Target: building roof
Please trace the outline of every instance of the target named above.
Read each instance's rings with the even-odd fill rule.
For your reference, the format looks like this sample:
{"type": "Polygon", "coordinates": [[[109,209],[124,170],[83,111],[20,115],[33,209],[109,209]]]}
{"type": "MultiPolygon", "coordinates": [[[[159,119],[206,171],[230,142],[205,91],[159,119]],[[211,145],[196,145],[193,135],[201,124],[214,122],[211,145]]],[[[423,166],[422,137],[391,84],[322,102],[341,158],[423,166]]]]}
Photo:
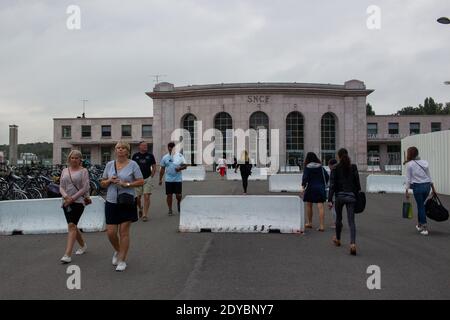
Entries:
{"type": "Polygon", "coordinates": [[[156,99],[205,96],[247,94],[279,94],[302,95],[321,95],[344,96],[367,96],[375,90],[365,88],[364,82],[357,80],[348,80],[344,85],[330,84],[298,83],[267,82],[249,83],[230,83],[199,85],[194,85],[175,87],[173,84],[165,82],[159,83],[155,86],[152,92],[145,92],[149,97],[156,99]]]}

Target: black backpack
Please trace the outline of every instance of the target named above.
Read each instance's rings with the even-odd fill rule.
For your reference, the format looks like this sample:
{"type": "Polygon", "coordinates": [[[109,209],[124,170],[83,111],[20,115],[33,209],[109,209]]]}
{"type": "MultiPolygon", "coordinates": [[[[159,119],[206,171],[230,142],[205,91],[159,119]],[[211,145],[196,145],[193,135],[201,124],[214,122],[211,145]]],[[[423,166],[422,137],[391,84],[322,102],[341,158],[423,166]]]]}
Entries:
{"type": "Polygon", "coordinates": [[[432,198],[429,199],[425,202],[426,216],[431,219],[440,222],[448,220],[449,216],[449,212],[448,211],[442,204],[440,200],[436,194],[434,194],[432,198]]]}

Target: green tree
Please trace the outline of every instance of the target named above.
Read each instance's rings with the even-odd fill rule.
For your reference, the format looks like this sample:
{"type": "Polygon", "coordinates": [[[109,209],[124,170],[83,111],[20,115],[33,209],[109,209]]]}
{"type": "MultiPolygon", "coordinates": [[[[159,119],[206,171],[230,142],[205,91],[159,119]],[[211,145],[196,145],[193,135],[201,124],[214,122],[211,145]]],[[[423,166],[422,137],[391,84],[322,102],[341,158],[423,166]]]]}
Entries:
{"type": "Polygon", "coordinates": [[[373,109],[371,104],[369,103],[367,103],[366,106],[366,115],[370,116],[374,116],[375,114],[375,113],[373,109]]]}

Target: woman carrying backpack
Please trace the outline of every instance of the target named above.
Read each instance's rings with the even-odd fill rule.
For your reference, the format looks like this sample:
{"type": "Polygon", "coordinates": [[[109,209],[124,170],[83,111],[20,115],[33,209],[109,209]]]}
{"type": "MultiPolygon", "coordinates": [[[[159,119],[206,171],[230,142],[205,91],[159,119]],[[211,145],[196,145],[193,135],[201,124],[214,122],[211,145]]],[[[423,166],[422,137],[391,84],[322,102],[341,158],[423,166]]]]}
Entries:
{"type": "Polygon", "coordinates": [[[430,175],[429,166],[428,162],[419,158],[419,150],[414,146],[407,149],[407,154],[405,163],[406,165],[406,197],[409,201],[409,195],[408,191],[411,187],[417,205],[418,213],[418,224],[416,228],[419,233],[423,235],[428,235],[429,233],[427,226],[427,221],[425,207],[425,202],[431,191],[436,195],[436,191],[430,175]]]}

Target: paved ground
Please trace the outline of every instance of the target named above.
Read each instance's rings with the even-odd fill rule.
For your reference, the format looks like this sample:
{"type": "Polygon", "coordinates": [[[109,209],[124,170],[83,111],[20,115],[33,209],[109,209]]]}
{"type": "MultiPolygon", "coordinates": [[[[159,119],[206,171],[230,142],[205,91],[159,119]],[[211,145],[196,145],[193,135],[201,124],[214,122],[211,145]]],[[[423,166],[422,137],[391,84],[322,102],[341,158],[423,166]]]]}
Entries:
{"type": "MultiPolygon", "coordinates": [[[[450,222],[430,223],[431,234],[427,238],[416,233],[414,226],[415,221],[401,219],[402,195],[369,194],[367,211],[357,217],[357,231],[358,257],[348,255],[348,228],[344,228],[343,247],[335,248],[330,241],[334,231],[330,228],[324,232],[310,231],[303,235],[263,234],[217,234],[213,233],[187,234],[177,232],[179,215],[168,217],[164,201],[162,188],[158,187],[152,197],[152,217],[148,223],[140,222],[133,224],[129,266],[125,273],[116,273],[110,262],[112,251],[105,233],[84,233],[90,251],[83,256],[74,256],[73,263],[81,268],[82,277],[81,290],[68,290],[66,286],[66,266],[59,264],[59,259],[63,253],[66,235],[0,236],[0,299],[450,299],[450,222]],[[378,265],[381,269],[381,290],[368,290],[366,268],[371,265],[378,265]]],[[[240,182],[219,181],[214,175],[211,181],[184,183],[185,194],[241,194],[240,182]]],[[[268,194],[268,182],[250,182],[250,194],[268,194]]],[[[442,197],[446,206],[450,209],[450,197],[442,197]]],[[[331,224],[329,211],[327,225],[331,224]]]]}

